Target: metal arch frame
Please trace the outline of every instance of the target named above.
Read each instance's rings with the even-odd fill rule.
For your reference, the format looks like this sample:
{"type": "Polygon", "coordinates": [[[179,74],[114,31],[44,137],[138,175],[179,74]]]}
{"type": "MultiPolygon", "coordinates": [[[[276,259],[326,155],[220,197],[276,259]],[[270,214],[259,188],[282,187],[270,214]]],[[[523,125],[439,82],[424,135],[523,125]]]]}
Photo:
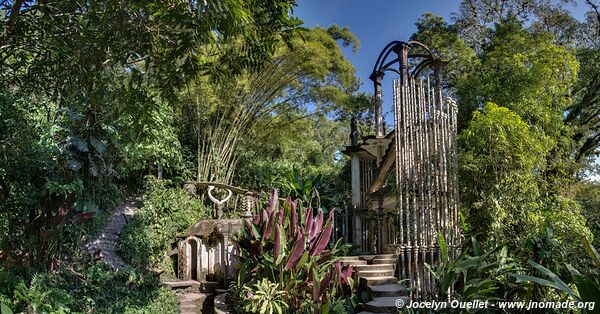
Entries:
{"type": "Polygon", "coordinates": [[[406,42],[400,41],[392,41],[386,45],[380,53],[374,66],[372,73],[369,78],[374,83],[375,109],[375,131],[377,137],[384,137],[382,105],[383,99],[381,83],[386,72],[393,72],[399,75],[402,80],[406,80],[418,76],[427,66],[433,66],[436,79],[441,73],[441,69],[444,63],[441,60],[440,56],[436,54],[427,46],[417,41],[410,41],[406,42]],[[409,54],[409,50],[416,46],[424,49],[426,53],[409,54]],[[424,59],[409,69],[408,64],[408,60],[419,58],[424,59]],[[392,52],[396,53],[397,57],[390,61],[386,62],[392,52]],[[398,63],[398,70],[392,66],[398,63]]]}

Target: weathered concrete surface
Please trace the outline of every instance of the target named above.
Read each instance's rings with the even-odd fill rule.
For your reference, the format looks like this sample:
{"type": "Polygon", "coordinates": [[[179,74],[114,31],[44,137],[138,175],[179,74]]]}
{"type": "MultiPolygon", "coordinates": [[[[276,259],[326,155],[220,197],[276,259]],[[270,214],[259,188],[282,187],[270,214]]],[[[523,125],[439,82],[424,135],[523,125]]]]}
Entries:
{"type": "Polygon", "coordinates": [[[141,205],[141,198],[137,197],[126,199],[123,204],[116,208],[101,232],[91,241],[86,244],[83,249],[95,255],[99,255],[101,260],[113,268],[117,270],[123,269],[127,267],[126,263],[115,253],[116,242],[119,234],[127,223],[132,219],[135,212],[141,205]]]}
{"type": "Polygon", "coordinates": [[[243,219],[208,219],[204,220],[200,220],[183,233],[180,237],[184,238],[188,236],[207,237],[211,235],[214,232],[221,234],[232,235],[237,233],[241,231],[243,222],[243,219]]]}

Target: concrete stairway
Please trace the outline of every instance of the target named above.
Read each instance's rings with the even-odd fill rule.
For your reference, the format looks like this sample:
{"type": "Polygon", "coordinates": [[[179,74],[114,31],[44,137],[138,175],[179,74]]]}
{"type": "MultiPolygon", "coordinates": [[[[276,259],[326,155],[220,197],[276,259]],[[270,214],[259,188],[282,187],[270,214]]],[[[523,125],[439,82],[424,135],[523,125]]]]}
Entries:
{"type": "Polygon", "coordinates": [[[114,210],[113,214],[99,234],[92,240],[83,246],[83,250],[87,251],[104,262],[109,265],[114,269],[118,270],[127,268],[128,266],[116,253],[116,242],[120,233],[125,225],[133,218],[135,212],[141,205],[141,198],[137,197],[127,198],[125,202],[114,210]]]}
{"type": "Polygon", "coordinates": [[[397,261],[397,256],[393,254],[381,254],[379,255],[347,256],[342,258],[342,263],[352,265],[354,269],[355,279],[369,290],[373,299],[363,305],[363,311],[358,314],[379,313],[397,313],[398,309],[396,305],[400,298],[404,303],[408,302],[407,292],[405,288],[397,283],[399,279],[395,277],[397,261]]]}
{"type": "Polygon", "coordinates": [[[189,280],[185,281],[177,280],[160,283],[165,287],[175,291],[180,303],[180,312],[183,314],[213,313],[213,299],[217,293],[221,293],[224,291],[218,288],[223,285],[218,282],[189,280]]]}

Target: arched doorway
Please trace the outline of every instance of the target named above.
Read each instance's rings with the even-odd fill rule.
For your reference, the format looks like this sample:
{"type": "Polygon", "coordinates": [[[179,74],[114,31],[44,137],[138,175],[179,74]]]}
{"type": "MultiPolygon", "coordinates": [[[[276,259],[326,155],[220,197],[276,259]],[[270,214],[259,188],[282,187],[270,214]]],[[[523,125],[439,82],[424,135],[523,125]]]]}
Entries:
{"type": "Polygon", "coordinates": [[[196,239],[188,239],[188,244],[190,248],[190,279],[193,280],[198,280],[198,250],[199,244],[196,239]]]}

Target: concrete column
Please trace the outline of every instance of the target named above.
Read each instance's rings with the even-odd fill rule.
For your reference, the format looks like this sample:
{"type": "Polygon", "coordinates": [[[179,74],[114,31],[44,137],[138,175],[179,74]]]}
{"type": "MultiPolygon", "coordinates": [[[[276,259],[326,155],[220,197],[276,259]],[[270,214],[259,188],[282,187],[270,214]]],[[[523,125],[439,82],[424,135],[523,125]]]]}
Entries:
{"type": "Polygon", "coordinates": [[[229,271],[228,254],[229,238],[227,234],[223,234],[223,241],[221,244],[221,257],[220,255],[222,266],[222,270],[221,272],[223,276],[223,282],[226,288],[227,286],[227,280],[229,271]]]}
{"type": "Polygon", "coordinates": [[[378,71],[371,74],[370,78],[374,84],[375,96],[374,94],[375,102],[375,109],[374,107],[375,114],[375,129],[377,137],[382,137],[386,134],[384,134],[383,108],[382,110],[383,102],[383,98],[382,91],[381,82],[385,73],[378,71]]]}
{"type": "Polygon", "coordinates": [[[186,260],[185,267],[185,275],[184,280],[191,280],[191,271],[192,267],[191,252],[191,246],[187,238],[185,241],[186,260]]]}
{"type": "Polygon", "coordinates": [[[362,241],[361,219],[357,214],[357,212],[360,208],[361,197],[360,174],[360,161],[357,155],[353,155],[351,159],[351,177],[352,195],[353,217],[353,235],[352,240],[353,244],[360,246],[362,241]]]}
{"type": "Polygon", "coordinates": [[[201,281],[206,279],[207,269],[208,262],[206,252],[206,244],[204,240],[206,238],[200,238],[199,241],[198,247],[199,251],[198,256],[199,263],[198,272],[198,281],[201,281]]]}
{"type": "Polygon", "coordinates": [[[384,250],[384,226],[385,222],[384,217],[384,211],[383,204],[384,198],[382,194],[379,194],[378,197],[378,219],[377,217],[378,222],[377,231],[378,229],[377,242],[377,250],[378,254],[382,254],[384,250]]]}

